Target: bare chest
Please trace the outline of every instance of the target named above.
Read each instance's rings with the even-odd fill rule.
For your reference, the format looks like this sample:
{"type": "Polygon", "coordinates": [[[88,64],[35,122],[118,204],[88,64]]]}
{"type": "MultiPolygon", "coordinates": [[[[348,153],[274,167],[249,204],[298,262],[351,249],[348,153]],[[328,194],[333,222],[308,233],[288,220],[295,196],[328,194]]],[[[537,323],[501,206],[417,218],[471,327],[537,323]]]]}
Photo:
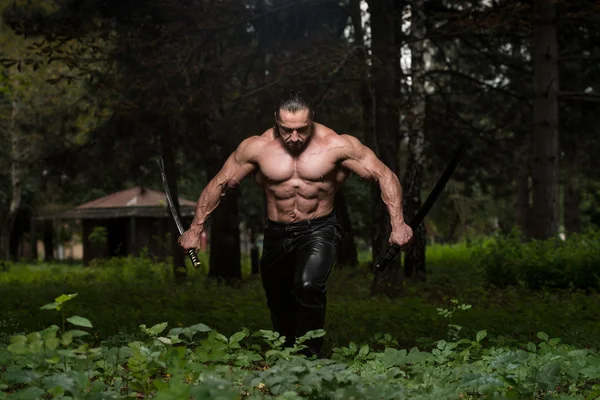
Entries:
{"type": "Polygon", "coordinates": [[[298,156],[293,156],[284,150],[274,149],[270,152],[266,152],[260,159],[258,163],[260,171],[266,180],[275,183],[296,179],[300,179],[306,181],[320,182],[330,179],[332,175],[336,173],[337,167],[335,160],[328,152],[319,148],[308,148],[298,156]]]}

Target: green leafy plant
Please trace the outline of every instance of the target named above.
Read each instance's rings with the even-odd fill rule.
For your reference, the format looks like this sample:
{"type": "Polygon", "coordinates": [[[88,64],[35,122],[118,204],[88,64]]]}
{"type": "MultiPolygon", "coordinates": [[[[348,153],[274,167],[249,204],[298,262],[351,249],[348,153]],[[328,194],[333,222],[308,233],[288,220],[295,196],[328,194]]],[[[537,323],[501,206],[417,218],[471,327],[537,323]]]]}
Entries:
{"type": "Polygon", "coordinates": [[[88,236],[88,239],[92,244],[97,245],[101,245],[106,243],[108,239],[108,232],[106,227],[100,226],[96,226],[88,236]]]}
{"type": "Polygon", "coordinates": [[[465,311],[473,307],[469,304],[459,304],[459,301],[456,299],[450,299],[451,307],[449,308],[437,308],[438,314],[444,318],[448,319],[448,335],[449,339],[453,340],[457,340],[462,329],[462,326],[452,323],[452,319],[454,315],[457,311],[465,311]]]}
{"type": "MultiPolygon", "coordinates": [[[[478,331],[474,338],[460,337],[461,330],[453,330],[452,340],[437,340],[432,351],[399,348],[396,339],[387,333],[378,333],[373,338],[382,349],[378,350],[366,343],[351,342],[348,346],[334,347],[332,358],[308,359],[299,353],[305,341],[325,334],[323,330],[308,332],[290,348],[283,347],[285,339],[276,332],[262,329],[252,333],[245,328],[227,336],[202,323],[168,329],[168,322],[151,325],[138,325],[142,340],[134,340],[122,346],[94,347],[79,336],[53,325],[41,331],[12,336],[8,347],[0,346],[0,399],[75,398],[104,399],[149,398],[156,399],[191,398],[214,399],[327,399],[331,398],[378,399],[416,398],[424,399],[533,398],[557,399],[561,398],[592,399],[600,395],[600,355],[596,349],[579,348],[565,344],[543,332],[538,332],[536,341],[514,346],[485,346],[483,341],[487,336],[487,330],[478,331]]],[[[64,312],[64,305],[77,296],[62,295],[43,308],[64,312]]],[[[458,311],[470,308],[453,299],[451,308],[438,310],[439,315],[449,319],[458,311]]],[[[85,327],[89,325],[83,317],[67,317],[64,322],[85,327]]]]}

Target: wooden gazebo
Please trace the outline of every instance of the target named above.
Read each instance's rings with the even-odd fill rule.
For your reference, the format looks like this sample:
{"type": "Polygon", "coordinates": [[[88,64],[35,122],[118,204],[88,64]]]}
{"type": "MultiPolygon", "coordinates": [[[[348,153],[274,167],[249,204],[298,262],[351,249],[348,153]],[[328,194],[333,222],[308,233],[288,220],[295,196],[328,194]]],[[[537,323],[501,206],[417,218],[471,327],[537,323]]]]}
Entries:
{"type": "MultiPolygon", "coordinates": [[[[59,219],[75,219],[81,221],[82,231],[83,253],[83,264],[87,266],[92,259],[131,255],[139,255],[145,248],[152,257],[163,258],[171,254],[171,248],[168,240],[169,226],[171,216],[164,192],[160,192],[137,186],[80,205],[73,209],[61,214],[59,219]]],[[[179,197],[180,213],[184,229],[188,227],[194,215],[196,203],[179,197]]]]}

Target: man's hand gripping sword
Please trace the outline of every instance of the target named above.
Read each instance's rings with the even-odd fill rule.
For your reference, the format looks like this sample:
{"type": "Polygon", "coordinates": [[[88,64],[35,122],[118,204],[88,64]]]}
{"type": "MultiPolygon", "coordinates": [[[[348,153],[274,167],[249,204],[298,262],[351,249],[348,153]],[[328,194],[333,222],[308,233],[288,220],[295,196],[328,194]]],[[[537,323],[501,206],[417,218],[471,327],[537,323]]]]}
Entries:
{"type": "MultiPolygon", "coordinates": [[[[167,180],[162,157],[159,157],[159,160],[158,160],[161,172],[164,189],[169,207],[171,211],[172,216],[176,224],[179,233],[181,236],[184,232],[183,226],[171,195],[167,180]]],[[[195,249],[188,250],[188,254],[190,258],[195,269],[198,269],[201,264],[199,260],[195,249]]]]}
{"type": "MultiPolygon", "coordinates": [[[[423,220],[443,190],[450,177],[454,171],[466,147],[466,143],[461,143],[456,150],[452,159],[448,165],[434,188],[426,200],[413,219],[408,224],[414,231],[423,220]]],[[[399,246],[393,243],[388,249],[385,254],[374,267],[374,271],[380,272],[386,269],[388,264],[397,257],[401,250],[399,246]]]]}

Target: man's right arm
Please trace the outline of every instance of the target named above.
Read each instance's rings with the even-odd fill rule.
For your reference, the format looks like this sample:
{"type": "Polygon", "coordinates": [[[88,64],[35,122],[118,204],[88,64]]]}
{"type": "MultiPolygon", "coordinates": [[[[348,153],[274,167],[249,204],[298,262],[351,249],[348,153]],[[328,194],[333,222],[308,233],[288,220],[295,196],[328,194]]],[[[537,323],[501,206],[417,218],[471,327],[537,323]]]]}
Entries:
{"type": "Polygon", "coordinates": [[[216,209],[227,189],[237,187],[243,179],[256,169],[256,165],[254,162],[254,155],[257,153],[256,148],[259,137],[253,136],[242,141],[238,147],[228,158],[221,169],[209,183],[202,192],[197,203],[195,215],[189,230],[190,231],[199,235],[203,228],[205,222],[212,212],[216,209]]]}

